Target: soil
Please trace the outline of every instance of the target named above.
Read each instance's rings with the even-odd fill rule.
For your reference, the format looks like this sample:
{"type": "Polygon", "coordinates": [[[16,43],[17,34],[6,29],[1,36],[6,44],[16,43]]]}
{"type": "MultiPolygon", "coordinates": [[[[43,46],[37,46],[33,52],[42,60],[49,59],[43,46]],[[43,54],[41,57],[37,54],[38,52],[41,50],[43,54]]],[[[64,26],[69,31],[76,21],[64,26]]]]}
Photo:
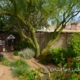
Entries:
{"type": "Polygon", "coordinates": [[[6,66],[0,65],[0,69],[3,69],[3,72],[0,72],[1,76],[0,75],[0,80],[20,80],[17,78],[12,77],[10,67],[6,66]]]}
{"type": "MultiPolygon", "coordinates": [[[[34,58],[31,59],[25,60],[30,66],[30,68],[35,70],[39,68],[40,68],[44,71],[39,75],[41,75],[42,79],[42,80],[46,79],[44,78],[49,76],[47,74],[46,76],[43,72],[46,71],[50,71],[52,69],[50,68],[55,68],[57,67],[51,64],[47,65],[44,65],[38,62],[39,61],[34,58]]],[[[13,77],[11,73],[10,67],[6,66],[0,64],[0,80],[21,80],[17,78],[15,78],[13,77]]],[[[16,59],[20,58],[20,56],[14,56],[12,52],[8,52],[10,53],[3,53],[6,57],[12,61],[16,59]]]]}

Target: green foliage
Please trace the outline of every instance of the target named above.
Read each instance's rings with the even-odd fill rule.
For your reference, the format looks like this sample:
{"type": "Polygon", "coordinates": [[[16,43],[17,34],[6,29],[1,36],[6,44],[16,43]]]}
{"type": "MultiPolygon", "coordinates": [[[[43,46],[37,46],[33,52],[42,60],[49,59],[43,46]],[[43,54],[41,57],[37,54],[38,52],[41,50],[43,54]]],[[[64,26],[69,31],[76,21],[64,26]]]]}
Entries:
{"type": "Polygon", "coordinates": [[[18,77],[25,80],[35,80],[36,77],[37,80],[41,80],[41,78],[38,73],[33,70],[31,70],[30,71],[29,66],[24,60],[20,59],[18,59],[13,62],[11,62],[11,66],[14,67],[14,70],[12,70],[12,73],[14,77],[18,77]]]}
{"type": "Polygon", "coordinates": [[[30,44],[25,40],[17,42],[15,46],[15,50],[22,50],[27,47],[32,48],[34,48],[30,45],[32,44],[30,44]]]}
{"type": "Polygon", "coordinates": [[[18,56],[19,51],[14,51],[14,55],[17,56],[18,56]]]}
{"type": "Polygon", "coordinates": [[[73,58],[72,62],[72,66],[74,71],[80,74],[80,56],[75,57],[77,58],[73,58]]]}
{"type": "MultiPolygon", "coordinates": [[[[59,48],[54,49],[50,50],[49,55],[48,54],[49,59],[46,59],[51,61],[52,59],[52,63],[53,62],[57,64],[62,63],[63,64],[67,63],[67,58],[73,58],[77,56],[78,55],[74,52],[71,51],[73,51],[70,47],[66,48],[59,47],[59,48]]],[[[47,62],[48,62],[48,61],[47,60],[47,62]]]]}
{"type": "Polygon", "coordinates": [[[48,80],[53,80],[54,77],[54,80],[78,80],[80,79],[76,76],[79,75],[73,72],[63,71],[61,72],[56,73],[58,72],[52,72],[51,71],[50,76],[48,80]],[[58,74],[59,73],[61,74],[58,74]]]}
{"type": "Polygon", "coordinates": [[[59,62],[63,63],[65,61],[64,54],[65,53],[66,55],[65,51],[66,53],[66,49],[64,48],[58,47],[60,48],[55,49],[50,51],[50,56],[51,54],[53,61],[54,59],[56,63],[61,63],[59,62]]]}
{"type": "Polygon", "coordinates": [[[29,59],[34,57],[35,55],[35,54],[34,50],[30,49],[31,48],[27,48],[23,50],[20,55],[22,55],[20,56],[26,59],[29,59]]]}
{"type": "MultiPolygon", "coordinates": [[[[80,33],[75,33],[71,35],[71,42],[69,42],[69,44],[68,49],[69,47],[68,51],[73,54],[73,53],[79,55],[80,55],[80,33]]],[[[75,56],[75,55],[74,54],[74,56],[75,56]]]]}
{"type": "Polygon", "coordinates": [[[11,65],[13,67],[19,67],[20,66],[24,68],[24,67],[28,68],[29,66],[24,60],[20,58],[21,59],[18,59],[12,62],[11,65]]]}
{"type": "Polygon", "coordinates": [[[25,68],[19,67],[17,68],[13,71],[13,75],[22,79],[27,80],[41,80],[41,78],[38,73],[33,70],[29,70],[25,68]]]}
{"type": "MultiPolygon", "coordinates": [[[[48,26],[48,21],[51,21],[51,24],[55,23],[57,24],[56,27],[55,34],[59,29],[59,34],[60,34],[63,28],[65,28],[66,23],[70,20],[75,16],[77,16],[80,12],[80,0],[74,1],[76,0],[0,0],[0,15],[4,15],[5,17],[6,22],[7,20],[6,24],[7,23],[6,25],[10,25],[7,27],[8,29],[13,27],[16,30],[13,30],[19,32],[20,35],[29,41],[29,43],[33,45],[37,53],[36,54],[36,55],[40,55],[38,40],[35,39],[37,39],[35,34],[37,30],[38,29],[45,26],[48,26]],[[25,35],[25,31],[29,31],[31,35],[32,36],[29,36],[25,35]],[[76,7],[76,11],[75,9],[76,7]],[[24,29],[26,30],[23,30],[24,29]]],[[[49,50],[49,49],[56,40],[56,38],[58,38],[59,35],[58,34],[55,38],[53,38],[54,34],[53,33],[52,39],[49,41],[53,41],[47,46],[45,47],[47,47],[44,52],[44,53],[49,50]]],[[[5,31],[5,28],[4,29],[5,31]]]]}
{"type": "MultiPolygon", "coordinates": [[[[12,71],[12,73],[14,77],[18,77],[23,74],[25,74],[26,70],[27,70],[26,66],[24,67],[23,67],[19,65],[12,71]]],[[[22,65],[22,64],[21,63],[21,65],[22,65]]]]}
{"type": "MultiPolygon", "coordinates": [[[[54,60],[54,62],[58,64],[59,63],[63,63],[63,65],[66,61],[67,63],[67,58],[75,58],[75,57],[80,55],[80,36],[79,38],[80,34],[80,33],[74,33],[76,34],[72,34],[71,37],[71,42],[68,42],[68,47],[66,48],[61,48],[61,47],[54,49],[50,50],[49,54],[50,58],[49,56],[50,60],[54,60]]],[[[48,59],[47,58],[47,60],[48,60],[48,59]]]]}
{"type": "Polygon", "coordinates": [[[3,65],[8,66],[10,66],[11,62],[12,61],[10,61],[5,57],[4,56],[0,63],[3,65]]]}

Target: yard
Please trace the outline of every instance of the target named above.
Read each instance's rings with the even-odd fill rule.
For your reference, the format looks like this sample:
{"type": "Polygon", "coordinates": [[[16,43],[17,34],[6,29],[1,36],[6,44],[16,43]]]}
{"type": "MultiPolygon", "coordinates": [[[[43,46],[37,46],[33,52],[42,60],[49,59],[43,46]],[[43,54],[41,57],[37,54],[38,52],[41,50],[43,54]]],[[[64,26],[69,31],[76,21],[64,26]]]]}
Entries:
{"type": "MultiPolygon", "coordinates": [[[[19,69],[19,63],[21,66],[23,63],[22,61],[22,64],[19,62],[19,59],[23,59],[24,58],[22,58],[19,56],[15,56],[14,57],[13,52],[9,53],[3,53],[6,58],[6,61],[5,60],[1,62],[3,63],[0,64],[0,73],[1,71],[0,75],[0,79],[3,80],[58,80],[58,79],[63,78],[60,80],[71,80],[69,79],[71,75],[71,78],[73,74],[73,76],[72,80],[79,80],[80,78],[80,74],[77,75],[78,78],[76,78],[76,73],[69,71],[71,72],[65,73],[67,72],[66,69],[62,69],[65,71],[61,71],[62,68],[54,65],[55,64],[42,65],[44,64],[39,63],[37,59],[33,58],[29,59],[25,59],[24,60],[29,66],[31,68],[28,68],[30,70],[35,70],[31,72],[25,76],[25,73],[23,76],[24,71],[25,72],[23,68],[25,68],[24,66],[21,68],[20,68],[22,72],[19,72],[17,71],[18,74],[17,75],[16,73],[17,77],[14,77],[12,72],[13,72],[15,67],[17,66],[19,69]],[[10,61],[13,62],[11,66],[9,66],[9,61],[10,61]],[[33,75],[35,72],[35,77],[32,77],[33,75]],[[40,77],[40,79],[38,78],[36,77],[40,77]],[[18,60],[18,62],[15,61],[18,60]],[[60,76],[58,76],[59,73],[60,76]],[[8,62],[7,59],[9,60],[8,62]],[[51,71],[51,75],[50,73],[51,71]],[[32,72],[33,74],[31,74],[32,72]],[[37,76],[36,74],[37,72],[37,76]],[[55,78],[57,77],[57,79],[55,78]],[[27,78],[28,76],[28,79],[27,78]]],[[[70,70],[68,69],[67,69],[68,71],[70,70]]],[[[27,69],[27,65],[26,67],[27,69]]]]}
{"type": "MultiPolygon", "coordinates": [[[[0,64],[0,79],[3,80],[22,80],[22,79],[15,77],[14,78],[12,74],[11,71],[12,73],[11,68],[12,67],[8,66],[7,60],[6,62],[3,63],[5,64],[0,64]]],[[[42,71],[49,71],[49,68],[53,68],[57,67],[51,64],[47,65],[39,64],[41,63],[37,62],[39,61],[34,58],[31,59],[25,60],[30,66],[30,70],[31,69],[35,70],[40,68],[44,70],[42,71]]],[[[20,56],[15,56],[14,57],[13,52],[8,52],[10,53],[3,53],[5,57],[11,61],[15,61],[14,60],[20,59],[20,56]]],[[[40,73],[41,78],[42,76],[42,80],[43,80],[49,76],[47,75],[42,72],[43,73],[40,73]]]]}

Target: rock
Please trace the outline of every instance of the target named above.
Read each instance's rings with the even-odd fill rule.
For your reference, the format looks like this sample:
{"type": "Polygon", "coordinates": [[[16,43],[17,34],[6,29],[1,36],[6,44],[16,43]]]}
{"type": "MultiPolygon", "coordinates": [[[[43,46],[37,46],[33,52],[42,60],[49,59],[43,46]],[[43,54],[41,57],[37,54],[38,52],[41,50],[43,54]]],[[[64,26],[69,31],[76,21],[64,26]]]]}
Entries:
{"type": "Polygon", "coordinates": [[[10,70],[14,70],[15,68],[14,67],[10,67],[10,70]]]}

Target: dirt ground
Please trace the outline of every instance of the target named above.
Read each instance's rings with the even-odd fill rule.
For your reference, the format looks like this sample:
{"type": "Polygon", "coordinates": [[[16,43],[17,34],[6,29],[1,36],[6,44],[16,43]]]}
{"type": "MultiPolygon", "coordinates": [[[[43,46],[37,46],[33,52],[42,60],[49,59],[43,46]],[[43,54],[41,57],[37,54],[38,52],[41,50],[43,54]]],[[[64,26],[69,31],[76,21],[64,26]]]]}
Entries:
{"type": "MultiPolygon", "coordinates": [[[[6,66],[0,65],[0,69],[3,69],[3,72],[1,76],[0,75],[0,80],[20,80],[17,78],[12,77],[10,69],[11,68],[6,66]]],[[[1,73],[0,72],[0,74],[1,74],[1,73]]]]}
{"type": "MultiPolygon", "coordinates": [[[[11,72],[10,67],[2,65],[0,65],[0,69],[1,69],[0,73],[1,77],[0,75],[0,80],[20,80],[20,79],[12,77],[12,76],[11,72]]],[[[45,65],[38,63],[38,61],[34,58],[26,60],[29,65],[30,65],[31,69],[37,70],[35,69],[42,68],[44,70],[48,70],[48,71],[52,68],[53,68],[57,67],[51,64],[49,65],[45,65]]],[[[13,60],[20,58],[19,56],[14,56],[13,53],[3,53],[8,59],[13,60]]],[[[42,80],[46,79],[44,78],[46,77],[48,76],[43,74],[43,73],[40,74],[42,78],[42,80]]]]}

